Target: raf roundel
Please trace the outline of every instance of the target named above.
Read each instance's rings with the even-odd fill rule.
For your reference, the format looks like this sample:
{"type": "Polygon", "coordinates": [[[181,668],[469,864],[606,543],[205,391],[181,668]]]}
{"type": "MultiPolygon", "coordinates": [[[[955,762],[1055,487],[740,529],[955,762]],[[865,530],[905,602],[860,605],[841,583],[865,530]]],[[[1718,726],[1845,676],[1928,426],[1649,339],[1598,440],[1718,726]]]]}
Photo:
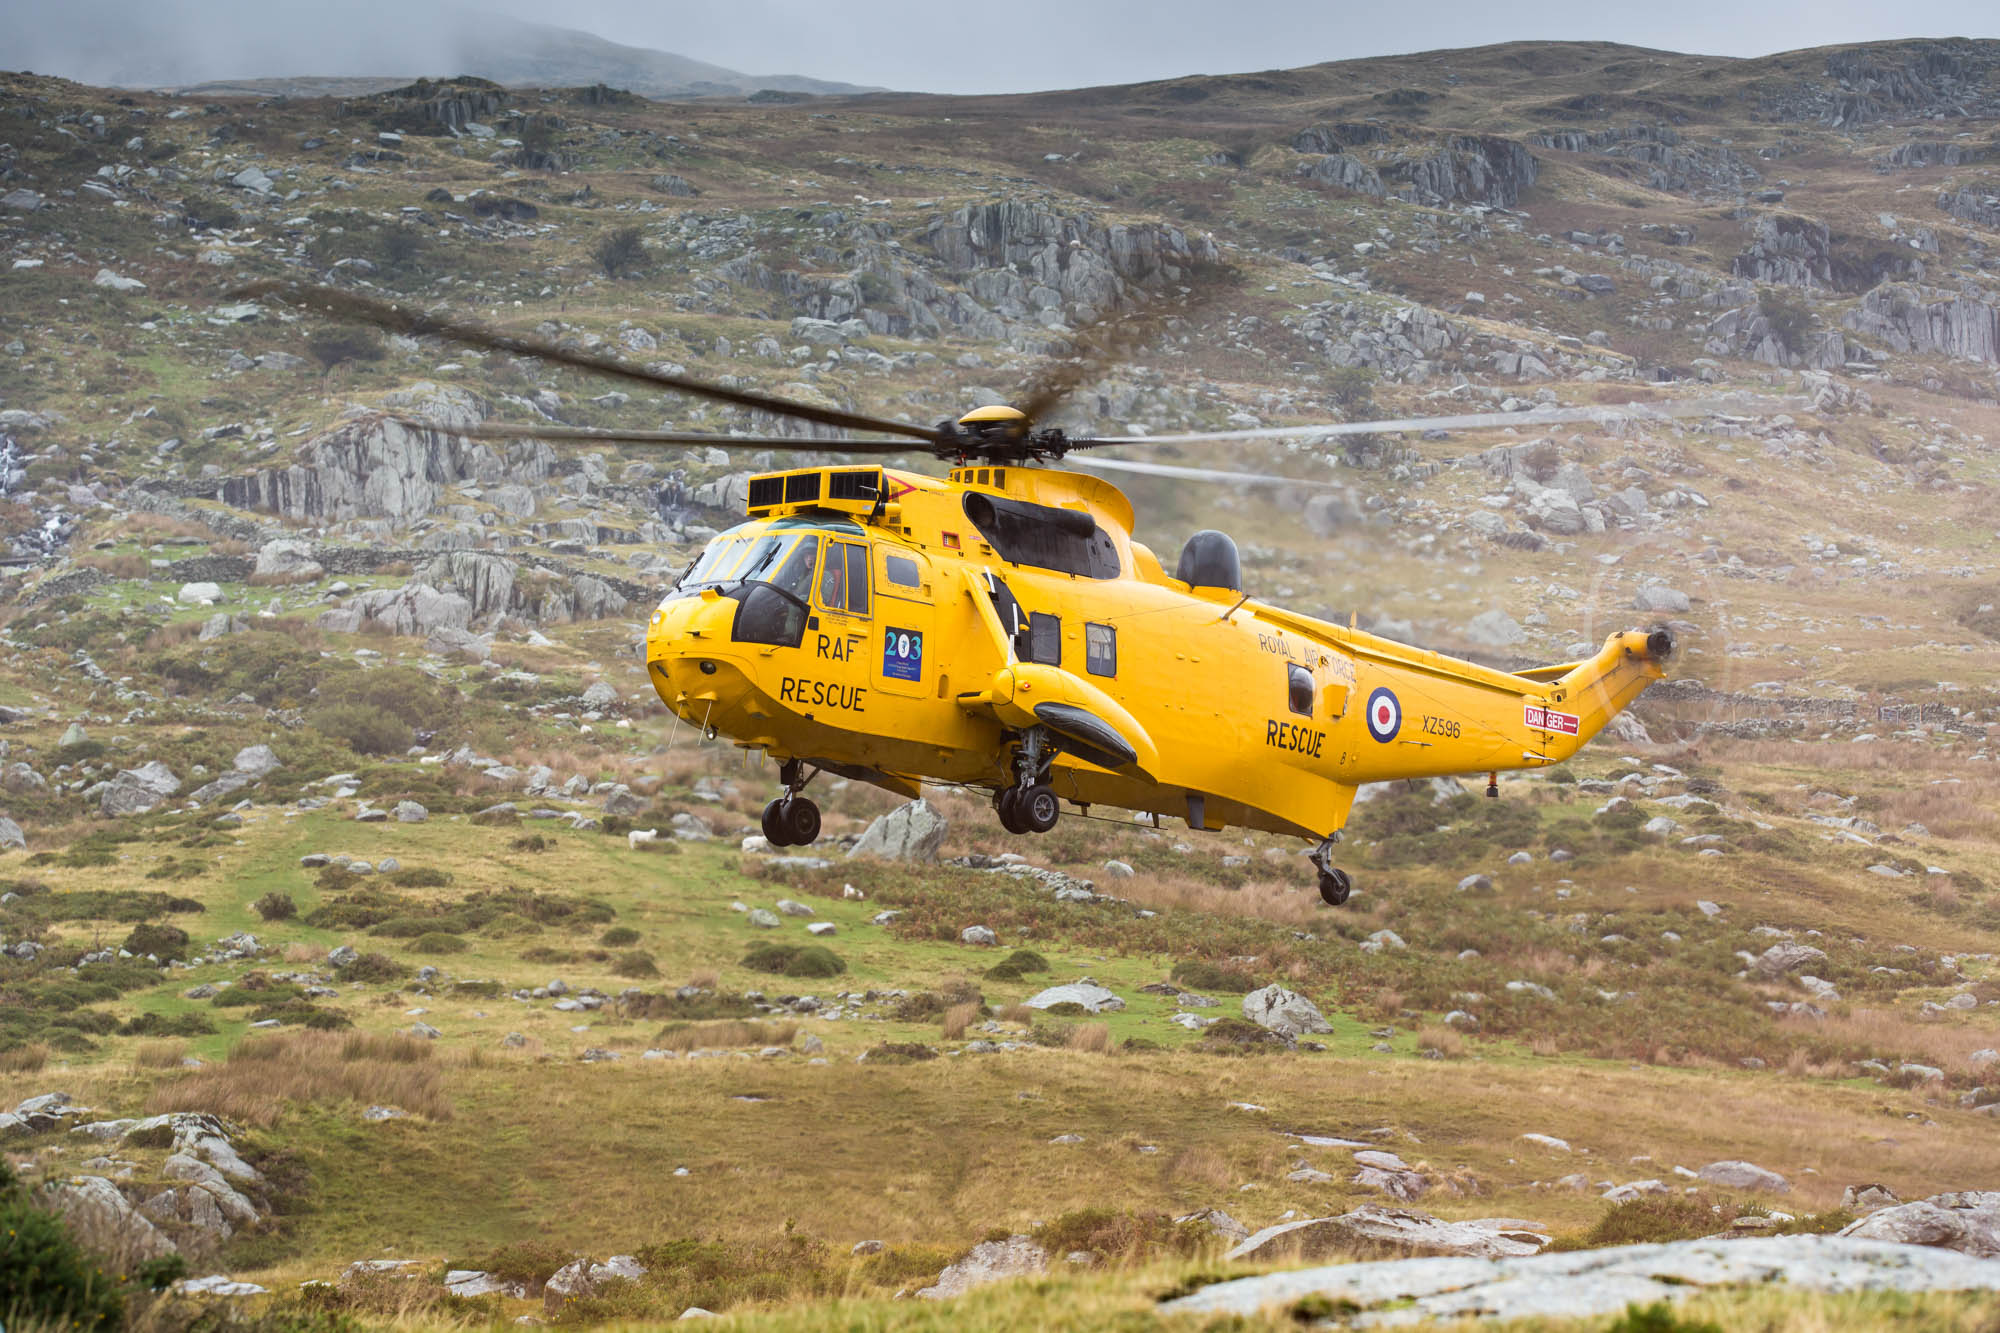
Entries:
{"type": "Polygon", "coordinates": [[[1376,741],[1385,743],[1394,739],[1399,732],[1401,720],[1400,702],[1390,689],[1383,687],[1373,691],[1369,697],[1366,716],[1369,731],[1376,741]]]}

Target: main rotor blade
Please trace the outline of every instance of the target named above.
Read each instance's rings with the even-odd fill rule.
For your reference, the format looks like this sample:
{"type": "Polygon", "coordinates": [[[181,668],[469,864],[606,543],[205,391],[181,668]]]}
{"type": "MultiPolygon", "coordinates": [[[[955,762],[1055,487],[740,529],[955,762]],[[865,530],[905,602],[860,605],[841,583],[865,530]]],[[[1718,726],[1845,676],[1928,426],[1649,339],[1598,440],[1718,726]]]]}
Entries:
{"type": "Polygon", "coordinates": [[[1164,299],[1153,305],[1098,320],[1073,334],[1080,355],[1053,363],[1030,381],[1022,401],[1015,404],[1032,423],[1038,422],[1071,394],[1089,377],[1108,365],[1124,360],[1161,334],[1167,322],[1201,304],[1198,298],[1170,305],[1164,299]]]}
{"type": "Polygon", "coordinates": [[[1087,456],[1064,459],[1065,464],[1087,468],[1213,482],[1237,484],[1265,484],[1316,489],[1346,489],[1341,484],[1333,481],[1306,479],[1269,474],[1189,467],[1127,459],[1087,456]]]}
{"type": "Polygon", "coordinates": [[[869,440],[826,440],[800,437],[734,436],[695,432],[655,431],[489,422],[465,427],[449,425],[429,419],[390,414],[404,425],[471,439],[515,440],[520,439],[611,444],[708,446],[731,450],[782,450],[804,452],[899,454],[924,451],[922,445],[901,441],[869,440]]]}
{"type": "Polygon", "coordinates": [[[237,297],[279,299],[315,307],[337,317],[351,319],[414,336],[436,335],[473,347],[529,356],[638,383],[662,387],[738,406],[846,429],[897,435],[934,444],[937,434],[930,428],[710,384],[679,375],[637,366],[616,357],[565,348],[552,341],[530,335],[511,334],[477,321],[425,312],[333,288],[269,279],[250,284],[234,293],[237,297]]]}
{"type": "Polygon", "coordinates": [[[1550,408],[1517,412],[1497,412],[1261,428],[1230,431],[1096,438],[1069,441],[1072,448],[1157,443],[1198,443],[1280,438],[1310,434],[1336,436],[1440,430],[1464,430],[1512,426],[1534,426],[1584,422],[1604,423],[1632,419],[1659,419],[1797,410],[1803,405],[1795,401],[1765,400],[1752,404],[1709,401],[1698,402],[1550,408]]]}

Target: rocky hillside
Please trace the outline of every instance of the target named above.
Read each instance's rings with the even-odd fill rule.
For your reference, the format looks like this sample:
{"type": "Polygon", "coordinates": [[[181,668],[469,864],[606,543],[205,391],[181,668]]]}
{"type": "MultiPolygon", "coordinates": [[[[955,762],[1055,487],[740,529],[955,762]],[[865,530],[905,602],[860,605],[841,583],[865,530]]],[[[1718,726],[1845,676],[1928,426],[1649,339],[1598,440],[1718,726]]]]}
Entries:
{"type": "Polygon", "coordinates": [[[83,1234],[270,1289],[272,1318],[640,1320],[718,1309],[770,1327],[814,1327],[837,1296],[881,1326],[1098,1327],[1174,1307],[1284,1326],[1378,1306],[1451,1314],[1534,1287],[1601,1319],[1629,1292],[1678,1297],[1726,1327],[1964,1327],[1991,1289],[2000,948],[1996,486],[2000,486],[2000,43],[1905,42],[1733,61],[1587,44],[1530,44],[1031,97],[655,102],[606,86],[521,90],[465,78],[318,99],[148,95],[0,75],[0,641],[0,1136],[31,1207],[60,1206],[83,1234]],[[1157,337],[1083,376],[1061,419],[1121,434],[1646,402],[1612,421],[1138,450],[1137,457],[1335,481],[1332,491],[1131,480],[1141,536],[1166,557],[1198,527],[1235,530],[1259,596],[1506,665],[1564,660],[1615,629],[1666,619],[1690,647],[1679,675],[1576,763],[1479,798],[1451,783],[1364,792],[1350,840],[1356,899],[1329,913],[1283,840],[1078,821],[1024,842],[955,792],[907,808],[858,785],[828,791],[825,845],[780,857],[755,832],[771,777],[669,723],[636,657],[644,611],[774,458],[468,442],[471,421],[794,432],[788,424],[499,356],[327,322],[240,289],[273,276],[330,283],[705,377],[925,423],[1019,393],[1108,316],[1155,313],[1157,337]],[[1319,1256],[1374,1257],[1386,1246],[1491,1262],[1475,1288],[1408,1266],[1205,1286],[1319,1256]],[[1805,1287],[1892,1260],[1925,1297],[1745,1293],[1779,1268],[1805,1287]],[[1640,1260],[1606,1245],[1687,1240],[1640,1260]]]}

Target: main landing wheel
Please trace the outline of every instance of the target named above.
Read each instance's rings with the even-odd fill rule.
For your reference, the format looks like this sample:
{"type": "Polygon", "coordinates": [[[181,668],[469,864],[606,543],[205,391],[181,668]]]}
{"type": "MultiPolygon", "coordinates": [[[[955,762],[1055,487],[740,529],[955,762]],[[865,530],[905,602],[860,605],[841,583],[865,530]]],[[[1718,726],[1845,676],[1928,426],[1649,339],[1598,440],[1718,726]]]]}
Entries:
{"type": "Polygon", "coordinates": [[[1343,905],[1349,898],[1352,888],[1350,877],[1342,869],[1335,868],[1321,871],[1318,880],[1320,896],[1327,905],[1335,907],[1343,905]]]}
{"type": "Polygon", "coordinates": [[[1049,785],[1037,784],[1019,794],[1016,805],[1017,816],[1029,832],[1043,834],[1052,830],[1060,818],[1060,802],[1049,785]]]}
{"type": "Polygon", "coordinates": [[[1031,831],[1022,818],[1019,800],[1020,790],[1009,786],[1000,790],[997,794],[995,806],[1002,827],[1011,834],[1023,835],[1031,831]]]}
{"type": "Polygon", "coordinates": [[[787,797],[772,800],[764,809],[761,820],[762,832],[773,847],[808,846],[818,839],[821,828],[821,814],[815,803],[804,797],[787,797]]]}

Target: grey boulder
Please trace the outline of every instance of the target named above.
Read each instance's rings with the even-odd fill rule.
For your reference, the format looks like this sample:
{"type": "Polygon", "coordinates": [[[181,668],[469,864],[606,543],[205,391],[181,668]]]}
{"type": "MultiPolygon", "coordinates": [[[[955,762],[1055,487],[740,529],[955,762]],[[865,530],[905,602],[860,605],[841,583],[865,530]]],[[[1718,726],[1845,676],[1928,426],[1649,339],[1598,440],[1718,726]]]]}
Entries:
{"type": "Polygon", "coordinates": [[[264,544],[258,552],[253,577],[275,580],[302,582],[316,579],[324,575],[324,567],[317,561],[312,545],[308,542],[293,538],[276,538],[264,544]]]}
{"type": "Polygon", "coordinates": [[[543,1294],[545,1311],[552,1314],[561,1312],[567,1301],[598,1296],[614,1283],[635,1281],[648,1271],[630,1255],[613,1256],[601,1264],[586,1259],[577,1261],[561,1269],[547,1280],[543,1294]]]}
{"type": "Polygon", "coordinates": [[[1753,970],[1767,977],[1777,977],[1807,966],[1825,962],[1828,956],[1817,948],[1792,942],[1781,942],[1770,947],[1754,961],[1753,970]]]}
{"type": "Polygon", "coordinates": [[[1064,1003],[1077,1004],[1091,1014],[1120,1011],[1125,1008],[1125,1002],[1109,989],[1088,981],[1051,986],[1023,1002],[1027,1007],[1045,1010],[1064,1003]]]}
{"type": "Polygon", "coordinates": [[[104,787],[99,801],[103,813],[114,816],[142,814],[154,809],[180,790],[181,780],[158,761],[151,761],[137,769],[123,770],[104,787]]]}
{"type": "Polygon", "coordinates": [[[1666,614],[1685,614],[1691,609],[1690,597],[1684,592],[1661,584],[1655,584],[1640,589],[1634,599],[1634,608],[1643,612],[1666,614]]]}
{"type": "Polygon", "coordinates": [[[1941,1194],[1929,1199],[1883,1208],[1847,1226],[1840,1236],[1934,1247],[1984,1259],[2000,1259],[2000,1191],[1970,1191],[1941,1194]]]}
{"type": "Polygon", "coordinates": [[[1242,998],[1242,1012],[1245,1019],[1279,1035],[1294,1039],[1304,1034],[1332,1032],[1332,1027],[1313,1003],[1304,996],[1274,984],[1251,992],[1242,998]]]}
{"type": "Polygon", "coordinates": [[[1789,1182],[1780,1174],[1744,1161],[1729,1160],[1712,1163],[1700,1169],[1697,1175],[1702,1181],[1731,1188],[1761,1190],[1778,1193],[1789,1192],[1789,1182]]]}
{"type": "Polygon", "coordinates": [[[948,831],[948,823],[938,811],[920,797],[876,819],[849,853],[850,857],[871,856],[886,860],[913,862],[936,861],[939,849],[948,831]]]}
{"type": "Polygon", "coordinates": [[[975,1246],[965,1257],[942,1271],[935,1285],[918,1290],[917,1297],[924,1299],[945,1299],[958,1296],[974,1288],[1010,1278],[1043,1273],[1048,1269],[1048,1254],[1027,1235],[1014,1235],[1002,1240],[988,1241],[975,1246]]]}
{"type": "Polygon", "coordinates": [[[1549,1238],[1530,1225],[1507,1219],[1461,1223],[1447,1222],[1423,1213],[1365,1204],[1342,1216],[1305,1219],[1271,1226],[1248,1237],[1226,1255],[1228,1261],[1320,1258],[1338,1254],[1391,1252],[1493,1259],[1529,1256],[1540,1252],[1549,1238]]]}

